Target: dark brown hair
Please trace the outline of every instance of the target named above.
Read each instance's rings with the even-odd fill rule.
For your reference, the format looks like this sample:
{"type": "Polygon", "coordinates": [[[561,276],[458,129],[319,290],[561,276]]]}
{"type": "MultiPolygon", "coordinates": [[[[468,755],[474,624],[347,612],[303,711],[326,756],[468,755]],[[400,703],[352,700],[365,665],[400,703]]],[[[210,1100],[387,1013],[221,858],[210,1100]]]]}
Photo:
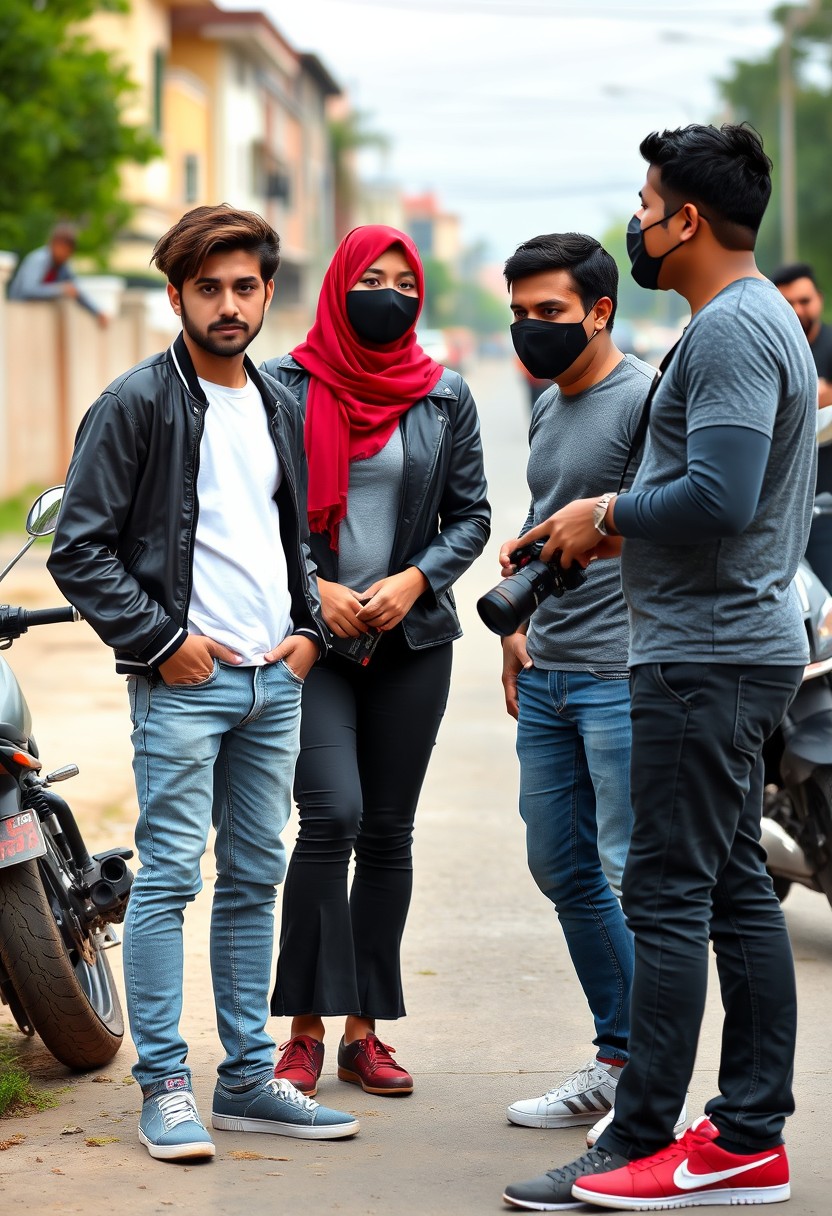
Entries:
{"type": "Polygon", "coordinates": [[[196,277],[206,258],[217,252],[243,250],[258,255],[261,276],[265,284],[272,279],[279,264],[279,237],[273,228],[256,212],[235,210],[228,203],[213,206],[200,206],[189,211],[156,243],[151,260],[166,276],[171,284],[180,292],[185,281],[196,277]]]}

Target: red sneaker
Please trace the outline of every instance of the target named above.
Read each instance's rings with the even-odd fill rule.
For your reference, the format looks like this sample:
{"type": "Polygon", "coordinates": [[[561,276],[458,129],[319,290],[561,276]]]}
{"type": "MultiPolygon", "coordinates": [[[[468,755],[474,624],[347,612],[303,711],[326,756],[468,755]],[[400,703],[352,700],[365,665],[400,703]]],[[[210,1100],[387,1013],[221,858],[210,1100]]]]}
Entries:
{"type": "Polygon", "coordinates": [[[365,1092],[378,1095],[409,1094],[413,1091],[413,1080],[409,1073],[393,1061],[391,1054],[395,1049],[382,1043],[376,1035],[372,1033],[347,1045],[342,1038],[338,1051],[338,1079],[360,1085],[365,1092]]]}
{"type": "Polygon", "coordinates": [[[324,1044],[307,1035],[297,1035],[279,1046],[283,1054],[274,1069],[274,1078],[288,1081],[308,1097],[313,1097],[317,1091],[317,1082],[321,1074],[325,1053],[324,1044]]]}
{"type": "Polygon", "coordinates": [[[728,1152],[714,1144],[719,1131],[705,1116],[701,1116],[681,1138],[658,1153],[607,1173],[584,1177],[572,1186],[574,1199],[605,1207],[627,1210],[673,1209],[691,1206],[784,1202],[790,1197],[789,1171],[785,1148],[781,1145],[755,1154],[741,1155],[728,1152]]]}

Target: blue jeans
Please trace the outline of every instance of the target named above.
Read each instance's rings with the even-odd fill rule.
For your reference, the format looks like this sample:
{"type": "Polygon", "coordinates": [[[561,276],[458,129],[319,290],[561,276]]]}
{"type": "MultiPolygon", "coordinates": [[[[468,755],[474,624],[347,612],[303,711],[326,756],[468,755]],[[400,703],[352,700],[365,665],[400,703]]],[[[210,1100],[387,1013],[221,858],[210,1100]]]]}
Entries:
{"type": "Polygon", "coordinates": [[[629,1005],[633,963],[633,943],[618,900],[632,823],[629,792],[631,743],[629,685],[625,672],[609,678],[586,672],[546,671],[532,667],[518,676],[519,711],[517,749],[520,766],[520,812],[526,824],[528,864],[538,887],[554,904],[575,969],[594,1018],[598,1055],[622,1063],[628,1059],[629,1005]]]}
{"type": "Polygon", "coordinates": [[[292,781],[298,749],[302,682],[281,662],[270,666],[236,668],[215,662],[211,676],[202,684],[170,688],[158,678],[131,677],[129,681],[135,775],[139,807],[136,843],[141,865],[133,886],[125,924],[124,967],[128,1014],[138,1057],[133,1076],[144,1087],[175,1074],[190,1074],[185,1062],[188,1048],[178,1029],[182,1009],[184,908],[201,890],[200,862],[212,822],[216,830],[216,872],[210,934],[210,955],[218,1032],[226,1054],[218,1072],[224,1084],[238,1085],[271,1073],[275,1043],[265,1031],[272,955],[275,895],[287,867],[281,834],[290,813],[292,781]]]}

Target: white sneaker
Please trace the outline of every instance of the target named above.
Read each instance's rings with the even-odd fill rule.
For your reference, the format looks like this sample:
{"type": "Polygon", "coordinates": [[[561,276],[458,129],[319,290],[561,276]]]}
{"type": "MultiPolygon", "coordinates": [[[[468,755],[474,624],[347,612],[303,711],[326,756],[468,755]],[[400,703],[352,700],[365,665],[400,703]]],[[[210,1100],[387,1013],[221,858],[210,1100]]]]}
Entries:
{"type": "Polygon", "coordinates": [[[556,1128],[592,1124],[612,1109],[616,1085],[622,1067],[591,1060],[570,1076],[560,1085],[538,1098],[518,1101],[507,1107],[508,1122],[518,1125],[537,1128],[556,1128]]]}
{"type": "MultiPolygon", "coordinates": [[[[614,1116],[614,1108],[611,1108],[604,1117],[597,1122],[587,1133],[586,1142],[588,1147],[593,1147],[602,1133],[612,1123],[614,1116]]],[[[686,1102],[684,1103],[679,1118],[674,1127],[674,1136],[677,1140],[685,1129],[687,1118],[686,1102]]]]}

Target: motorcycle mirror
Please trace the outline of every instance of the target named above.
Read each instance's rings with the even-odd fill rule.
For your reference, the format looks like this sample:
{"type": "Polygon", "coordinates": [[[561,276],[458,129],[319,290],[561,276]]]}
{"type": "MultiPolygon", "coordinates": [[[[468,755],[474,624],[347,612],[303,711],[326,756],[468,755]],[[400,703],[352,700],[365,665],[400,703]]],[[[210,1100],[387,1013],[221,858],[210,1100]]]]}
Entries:
{"type": "Polygon", "coordinates": [[[29,536],[34,539],[50,535],[55,532],[57,525],[64,487],[60,485],[46,490],[36,499],[29,512],[26,522],[26,530],[29,536]]]}

